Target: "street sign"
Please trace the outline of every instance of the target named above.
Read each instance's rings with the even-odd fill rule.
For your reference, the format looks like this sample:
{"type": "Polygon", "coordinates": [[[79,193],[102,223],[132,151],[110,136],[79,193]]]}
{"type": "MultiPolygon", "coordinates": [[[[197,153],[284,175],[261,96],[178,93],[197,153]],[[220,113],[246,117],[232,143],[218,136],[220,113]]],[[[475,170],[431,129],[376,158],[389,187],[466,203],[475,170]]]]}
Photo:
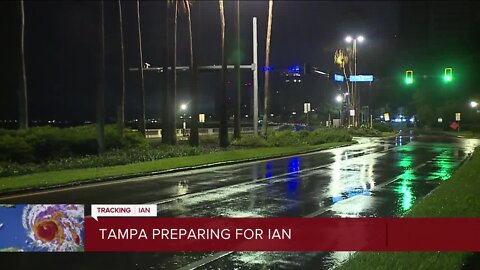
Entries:
{"type": "Polygon", "coordinates": [[[344,78],[345,79],[343,75],[334,74],[334,80],[338,82],[344,82],[344,78]]]}
{"type": "Polygon", "coordinates": [[[304,113],[307,113],[311,111],[311,108],[310,103],[304,103],[304,113]]]}
{"type": "Polygon", "coordinates": [[[384,121],[388,122],[389,120],[390,122],[390,117],[389,113],[384,113],[384,121]]]}
{"type": "Polygon", "coordinates": [[[455,119],[456,121],[460,121],[461,119],[461,113],[455,113],[455,119]]]}
{"type": "Polygon", "coordinates": [[[205,114],[199,114],[199,121],[200,123],[204,123],[205,121],[205,114]]]}
{"type": "Polygon", "coordinates": [[[352,82],[372,82],[374,79],[373,75],[352,75],[349,77],[349,81],[352,82]]]}
{"type": "Polygon", "coordinates": [[[450,127],[454,130],[455,130],[460,126],[456,123],[458,122],[452,122],[450,125],[450,127]]]}

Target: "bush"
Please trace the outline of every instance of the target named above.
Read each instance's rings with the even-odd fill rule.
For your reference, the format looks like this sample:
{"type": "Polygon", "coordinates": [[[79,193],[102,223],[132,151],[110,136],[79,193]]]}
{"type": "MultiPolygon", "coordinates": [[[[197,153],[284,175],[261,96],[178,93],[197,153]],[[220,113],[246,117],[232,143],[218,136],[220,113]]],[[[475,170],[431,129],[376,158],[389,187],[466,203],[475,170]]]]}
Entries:
{"type": "Polygon", "coordinates": [[[371,137],[377,137],[382,136],[382,133],[379,131],[375,129],[365,128],[366,127],[363,127],[359,128],[349,128],[348,131],[352,136],[371,137]]]}
{"type": "Polygon", "coordinates": [[[271,132],[267,139],[268,144],[271,146],[296,146],[306,144],[306,142],[301,142],[300,137],[297,132],[291,131],[274,131],[272,132],[271,132]]]}
{"type": "Polygon", "coordinates": [[[268,146],[268,144],[266,140],[259,136],[249,135],[245,135],[240,138],[241,139],[236,139],[232,141],[232,145],[238,146],[251,147],[264,147],[268,146]]]}
{"type": "Polygon", "coordinates": [[[392,132],[394,131],[393,127],[389,124],[382,122],[375,121],[377,122],[373,122],[373,128],[379,131],[384,132],[392,132]]]}
{"type": "Polygon", "coordinates": [[[342,142],[348,142],[352,140],[352,136],[344,129],[338,128],[339,129],[332,128],[328,128],[330,129],[318,129],[310,133],[309,137],[308,138],[308,143],[312,145],[323,144],[323,143],[342,142]]]}
{"type": "MultiPolygon", "coordinates": [[[[97,153],[96,129],[94,125],[67,128],[43,127],[35,127],[27,130],[9,131],[4,130],[0,131],[0,161],[12,161],[21,163],[30,162],[39,162],[56,158],[62,158],[72,156],[91,155],[97,153]]],[[[107,125],[105,131],[106,149],[119,149],[137,147],[143,147],[147,145],[147,141],[140,133],[129,130],[126,130],[123,138],[117,134],[114,125],[107,125]]]]}

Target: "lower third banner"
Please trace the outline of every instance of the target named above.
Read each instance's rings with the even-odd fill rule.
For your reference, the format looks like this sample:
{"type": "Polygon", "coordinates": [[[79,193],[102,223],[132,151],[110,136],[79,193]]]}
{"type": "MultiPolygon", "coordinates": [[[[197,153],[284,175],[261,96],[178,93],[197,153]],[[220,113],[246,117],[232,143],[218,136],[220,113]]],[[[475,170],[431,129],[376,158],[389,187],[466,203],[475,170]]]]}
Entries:
{"type": "Polygon", "coordinates": [[[474,218],[149,218],[100,218],[96,221],[88,216],[85,220],[85,251],[142,252],[167,251],[190,251],[194,252],[205,251],[480,251],[480,219],[474,218]]]}

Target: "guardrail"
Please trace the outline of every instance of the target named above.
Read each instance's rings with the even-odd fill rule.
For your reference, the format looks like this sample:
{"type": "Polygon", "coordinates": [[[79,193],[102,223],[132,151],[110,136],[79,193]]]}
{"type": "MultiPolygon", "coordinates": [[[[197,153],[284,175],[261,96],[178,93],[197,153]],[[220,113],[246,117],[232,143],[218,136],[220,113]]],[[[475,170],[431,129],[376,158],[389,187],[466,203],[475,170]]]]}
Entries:
{"type": "MultiPolygon", "coordinates": [[[[146,129],[146,138],[161,138],[162,136],[162,129],[146,129]]],[[[218,134],[219,132],[219,128],[199,128],[199,134],[200,136],[218,134]]],[[[182,130],[184,129],[176,129],[176,133],[177,137],[182,138],[182,137],[186,138],[190,136],[190,129],[182,130]]],[[[246,134],[250,134],[254,131],[253,127],[242,127],[241,129],[241,133],[246,134]]],[[[228,133],[232,133],[234,132],[234,128],[228,128],[228,133]]],[[[279,126],[274,126],[270,127],[268,128],[272,128],[274,130],[279,128],[279,126]]]]}

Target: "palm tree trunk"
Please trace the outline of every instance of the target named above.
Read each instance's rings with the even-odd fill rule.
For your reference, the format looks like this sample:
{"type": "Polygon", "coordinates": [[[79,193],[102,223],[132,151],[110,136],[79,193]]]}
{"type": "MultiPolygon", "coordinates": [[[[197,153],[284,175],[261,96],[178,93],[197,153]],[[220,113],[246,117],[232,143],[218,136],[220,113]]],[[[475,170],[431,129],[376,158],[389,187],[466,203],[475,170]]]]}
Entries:
{"type": "Polygon", "coordinates": [[[98,75],[97,93],[96,102],[96,132],[97,136],[98,152],[102,154],[105,150],[105,110],[105,51],[104,28],[104,2],[100,0],[99,5],[99,18],[99,36],[98,67],[99,72],[98,75]]]}
{"type": "Polygon", "coordinates": [[[172,78],[172,86],[170,98],[170,115],[169,113],[170,119],[170,125],[169,129],[170,135],[170,144],[175,145],[177,140],[176,131],[176,120],[177,104],[176,100],[177,84],[177,73],[176,69],[177,63],[177,29],[178,7],[178,1],[175,1],[174,9],[173,34],[173,61],[171,74],[172,78]]]}
{"type": "Polygon", "coordinates": [[[117,112],[117,131],[120,136],[123,136],[124,132],[125,112],[125,62],[124,49],[123,28],[122,9],[121,0],[118,0],[118,7],[119,23],[120,39],[121,61],[121,72],[120,81],[121,85],[119,93],[119,98],[120,96],[117,112]]]}
{"type": "Polygon", "coordinates": [[[139,130],[144,137],[146,133],[145,128],[146,130],[145,123],[145,96],[144,77],[143,64],[144,66],[143,57],[142,39],[141,30],[140,9],[140,5],[139,0],[137,0],[136,4],[137,10],[137,19],[138,35],[139,57],[139,66],[140,76],[139,80],[140,88],[140,95],[141,115],[139,121],[139,130]]]}
{"type": "Polygon", "coordinates": [[[191,9],[188,0],[185,0],[185,4],[187,12],[188,22],[189,50],[190,48],[190,63],[191,85],[190,91],[191,103],[191,115],[192,115],[190,131],[190,136],[189,141],[191,146],[199,146],[198,114],[198,72],[196,60],[196,52],[194,52],[193,38],[191,9]]]}
{"type": "Polygon", "coordinates": [[[171,137],[169,129],[170,127],[170,101],[169,103],[170,97],[170,85],[169,72],[168,68],[170,65],[170,41],[169,36],[170,30],[171,24],[170,26],[171,21],[169,8],[170,6],[170,2],[165,0],[165,20],[166,18],[165,27],[165,62],[163,71],[164,79],[164,89],[162,97],[163,97],[162,120],[162,144],[170,144],[170,139],[171,137]]]}
{"type": "Polygon", "coordinates": [[[227,67],[225,53],[225,26],[224,5],[223,0],[219,0],[220,17],[221,25],[221,59],[222,63],[221,78],[221,85],[218,97],[218,112],[220,119],[219,142],[220,147],[226,147],[229,145],[228,134],[228,118],[226,109],[227,105],[226,91],[227,91],[226,83],[227,67]]]}
{"type": "Polygon", "coordinates": [[[235,122],[234,125],[234,138],[239,139],[241,136],[241,111],[240,113],[241,105],[241,82],[240,63],[241,59],[240,58],[240,0],[236,0],[236,21],[235,25],[236,31],[236,45],[237,55],[235,64],[236,82],[235,116],[234,117],[235,122]]]}
{"type": "Polygon", "coordinates": [[[20,84],[18,89],[19,119],[19,129],[28,129],[28,111],[27,88],[26,74],[25,57],[24,47],[25,27],[25,20],[24,1],[22,0],[20,2],[21,29],[21,37],[20,44],[21,48],[20,55],[21,65],[20,80],[20,84]]]}
{"type": "Polygon", "coordinates": [[[270,56],[270,51],[271,31],[273,11],[273,0],[269,0],[269,5],[268,22],[267,26],[266,49],[266,59],[265,64],[266,68],[265,72],[264,91],[264,110],[262,128],[262,135],[267,138],[268,116],[270,108],[269,93],[269,78],[270,56]]]}

